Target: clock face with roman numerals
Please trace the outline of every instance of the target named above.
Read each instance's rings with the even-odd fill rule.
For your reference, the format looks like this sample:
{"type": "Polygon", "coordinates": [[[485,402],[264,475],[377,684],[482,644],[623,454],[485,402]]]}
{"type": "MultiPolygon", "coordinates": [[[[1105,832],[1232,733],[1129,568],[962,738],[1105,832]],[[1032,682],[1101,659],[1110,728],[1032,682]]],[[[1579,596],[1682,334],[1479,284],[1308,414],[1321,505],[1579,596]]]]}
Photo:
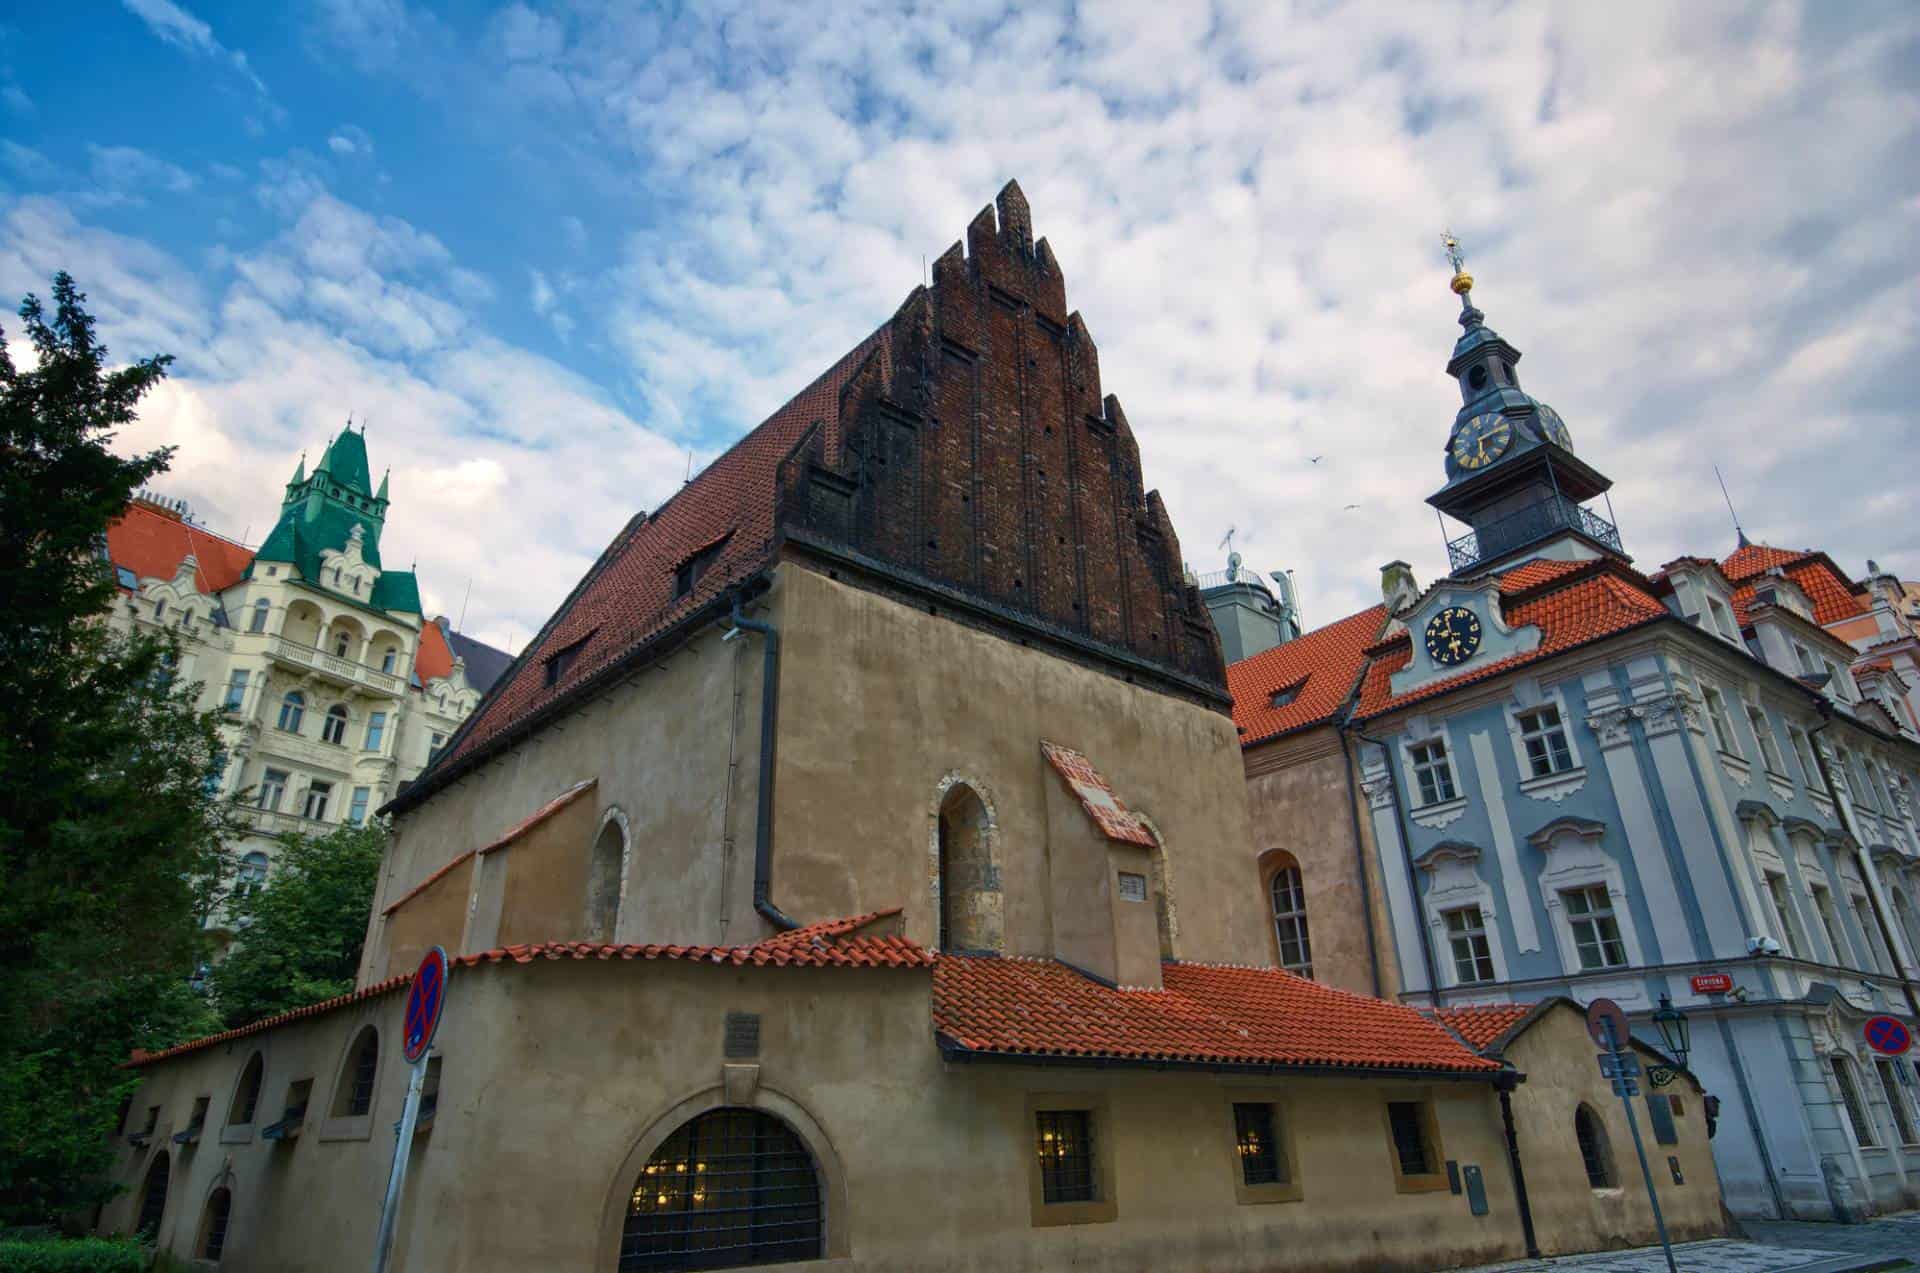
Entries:
{"type": "Polygon", "coordinates": [[[1425,645],[1430,658],[1437,665],[1451,666],[1463,663],[1477,651],[1482,635],[1481,621],[1472,610],[1458,606],[1450,606],[1441,610],[1430,619],[1425,629],[1425,645]]]}

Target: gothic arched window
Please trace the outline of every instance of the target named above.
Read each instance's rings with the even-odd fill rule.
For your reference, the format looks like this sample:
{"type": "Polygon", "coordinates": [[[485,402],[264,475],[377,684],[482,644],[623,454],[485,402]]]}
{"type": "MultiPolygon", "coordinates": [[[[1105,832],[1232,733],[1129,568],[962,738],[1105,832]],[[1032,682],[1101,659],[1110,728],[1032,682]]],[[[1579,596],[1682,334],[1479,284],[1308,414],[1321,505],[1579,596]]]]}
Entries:
{"type": "Polygon", "coordinates": [[[1281,967],[1309,978],[1314,975],[1303,879],[1299,866],[1290,854],[1277,854],[1269,869],[1267,888],[1276,943],[1276,956],[1281,967]]]}
{"type": "Polygon", "coordinates": [[[163,1151],[155,1155],[145,1178],[135,1231],[150,1238],[157,1233],[163,1218],[168,1194],[170,1167],[168,1154],[163,1151]]]}
{"type": "Polygon", "coordinates": [[[219,1262],[224,1251],[231,1206],[231,1191],[224,1186],[214,1190],[207,1202],[196,1253],[198,1258],[215,1263],[219,1262]]]}
{"type": "Polygon", "coordinates": [[[698,1115],[668,1136],[644,1166],[634,1185],[622,1233],[617,1273],[725,1268],[822,1258],[824,1251],[824,1221],[821,1183],[813,1157],[799,1137],[783,1122],[755,1108],[723,1107],[698,1115]]]}
{"type": "Polygon", "coordinates": [[[351,1048],[338,1080],[332,1111],[332,1117],[358,1117],[368,1114],[371,1108],[378,1071],[379,1051],[379,1037],[376,1029],[370,1024],[362,1029],[351,1048]]]}
{"type": "Polygon", "coordinates": [[[304,696],[299,690],[287,692],[283,698],[278,719],[278,727],[284,731],[296,733],[300,732],[304,716],[304,696]]]}
{"type": "Polygon", "coordinates": [[[606,943],[614,941],[618,921],[623,863],[626,845],[624,830],[618,818],[609,818],[593,844],[588,869],[584,941],[606,943]]]}
{"type": "Polygon", "coordinates": [[[1604,1128],[1595,1112],[1583,1102],[1575,1110],[1575,1125],[1576,1139],[1590,1187],[1596,1189],[1611,1188],[1617,1183],[1611,1151],[1604,1128]]]}
{"type": "Polygon", "coordinates": [[[226,1122],[230,1126],[249,1126],[253,1122],[262,1084],[264,1064],[261,1054],[256,1052],[249,1060],[234,1094],[226,1122]]]}
{"type": "Polygon", "coordinates": [[[986,805],[973,787],[957,782],[946,793],[937,812],[939,914],[939,946],[941,950],[997,952],[1001,942],[1001,916],[997,905],[999,890],[991,855],[991,822],[986,805]]]}

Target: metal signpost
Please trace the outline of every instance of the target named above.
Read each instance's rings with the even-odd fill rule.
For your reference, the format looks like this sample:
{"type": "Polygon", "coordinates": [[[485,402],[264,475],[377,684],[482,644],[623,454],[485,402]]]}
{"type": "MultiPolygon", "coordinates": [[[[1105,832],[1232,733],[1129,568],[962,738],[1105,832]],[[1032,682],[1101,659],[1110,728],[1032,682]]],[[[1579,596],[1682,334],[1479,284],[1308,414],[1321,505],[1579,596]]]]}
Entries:
{"type": "Polygon", "coordinates": [[[1602,998],[1590,1003],[1587,1013],[1589,1033],[1604,1050],[1598,1057],[1601,1073],[1611,1080],[1612,1089],[1622,1100],[1669,1273],[1678,1273],[1631,1098],[1640,1092],[1636,1079],[1640,1069],[1638,1058],[1627,1049],[1630,1035],[1625,1014],[1613,1000],[1602,998]]]}
{"type": "Polygon", "coordinates": [[[449,965],[445,951],[437,946],[427,952],[413,978],[404,1014],[403,1055],[409,1066],[409,1081],[380,1221],[372,1273],[385,1273],[388,1267],[399,1205],[417,1123],[431,1046],[443,1013],[449,965]]]}

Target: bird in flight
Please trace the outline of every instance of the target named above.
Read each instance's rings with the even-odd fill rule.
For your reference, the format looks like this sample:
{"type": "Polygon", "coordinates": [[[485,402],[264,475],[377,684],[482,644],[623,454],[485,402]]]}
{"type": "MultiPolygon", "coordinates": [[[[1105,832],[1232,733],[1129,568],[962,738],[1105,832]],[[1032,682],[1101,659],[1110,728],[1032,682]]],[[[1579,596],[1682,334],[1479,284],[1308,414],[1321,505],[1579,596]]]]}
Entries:
{"type": "Polygon", "coordinates": [[[1351,503],[1344,506],[1343,511],[1358,509],[1361,505],[1357,503],[1351,503]]]}
{"type": "Polygon", "coordinates": [[[1316,455],[1309,458],[1309,463],[1313,464],[1317,464],[1325,458],[1324,455],[1316,455]]]}

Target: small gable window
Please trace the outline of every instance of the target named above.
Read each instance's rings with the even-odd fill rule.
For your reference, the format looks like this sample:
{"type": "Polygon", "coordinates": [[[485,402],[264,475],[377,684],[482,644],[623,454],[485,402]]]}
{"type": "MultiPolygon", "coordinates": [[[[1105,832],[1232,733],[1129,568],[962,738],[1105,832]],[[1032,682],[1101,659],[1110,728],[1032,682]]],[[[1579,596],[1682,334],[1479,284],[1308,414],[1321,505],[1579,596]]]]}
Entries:
{"type": "Polygon", "coordinates": [[[701,579],[717,560],[726,541],[725,537],[697,551],[682,561],[675,569],[674,596],[676,600],[690,595],[701,579]]]}

